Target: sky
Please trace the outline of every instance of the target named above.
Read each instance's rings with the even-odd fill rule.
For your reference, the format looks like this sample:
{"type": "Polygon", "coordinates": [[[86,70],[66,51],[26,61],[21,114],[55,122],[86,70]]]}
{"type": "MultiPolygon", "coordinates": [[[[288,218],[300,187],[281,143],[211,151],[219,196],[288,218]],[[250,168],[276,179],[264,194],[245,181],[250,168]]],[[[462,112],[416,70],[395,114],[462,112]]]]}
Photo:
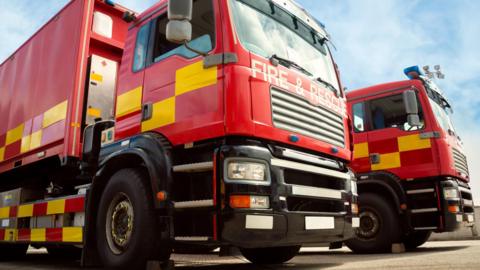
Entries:
{"type": "MultiPolygon", "coordinates": [[[[433,1],[411,0],[407,1],[401,0],[296,0],[313,15],[325,24],[332,37],[336,50],[334,54],[341,71],[343,84],[350,90],[380,83],[405,79],[402,69],[414,65],[441,65],[446,78],[438,82],[454,108],[453,120],[458,133],[463,140],[468,159],[476,204],[480,206],[480,143],[476,142],[480,135],[480,18],[480,0],[439,0],[433,1]]],[[[65,0],[46,0],[38,1],[16,0],[0,0],[2,24],[0,24],[0,62],[2,62],[63,6],[69,1],[65,0]]],[[[156,0],[117,0],[116,2],[139,12],[151,6],[156,0]]]]}

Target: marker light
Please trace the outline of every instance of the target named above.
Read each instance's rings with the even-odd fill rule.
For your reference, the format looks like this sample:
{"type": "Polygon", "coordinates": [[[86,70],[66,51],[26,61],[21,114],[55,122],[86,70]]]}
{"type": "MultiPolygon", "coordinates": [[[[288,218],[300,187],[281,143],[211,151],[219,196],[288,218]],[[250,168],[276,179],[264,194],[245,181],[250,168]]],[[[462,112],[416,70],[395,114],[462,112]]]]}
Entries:
{"type": "Polygon", "coordinates": [[[417,79],[423,74],[418,66],[413,66],[404,69],[404,73],[408,78],[414,80],[412,79],[417,79]]]}
{"type": "Polygon", "coordinates": [[[448,200],[449,199],[459,199],[460,197],[459,192],[457,188],[446,188],[443,190],[444,196],[444,198],[448,200]]]}
{"type": "Polygon", "coordinates": [[[267,196],[260,196],[240,195],[234,195],[230,196],[230,207],[240,209],[266,209],[270,208],[269,197],[267,196]]]}

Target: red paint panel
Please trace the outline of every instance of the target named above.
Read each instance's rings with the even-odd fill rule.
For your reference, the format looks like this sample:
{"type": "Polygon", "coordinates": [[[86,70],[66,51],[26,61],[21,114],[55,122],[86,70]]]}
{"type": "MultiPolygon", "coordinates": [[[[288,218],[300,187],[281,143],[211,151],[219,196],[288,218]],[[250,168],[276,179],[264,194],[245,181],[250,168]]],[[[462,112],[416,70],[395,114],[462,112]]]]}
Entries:
{"type": "Polygon", "coordinates": [[[18,241],[20,241],[29,242],[31,239],[31,230],[29,229],[19,229],[18,232],[18,241]]]}
{"type": "MultiPolygon", "coordinates": [[[[181,122],[193,119],[200,117],[205,119],[205,114],[212,113],[216,112],[221,105],[221,101],[217,98],[220,93],[217,91],[218,87],[217,85],[207,87],[203,88],[186,93],[176,97],[176,109],[175,122],[181,122]]],[[[193,126],[190,127],[195,129],[195,122],[197,121],[192,121],[193,126]]],[[[202,123],[197,122],[197,126],[199,124],[204,125],[203,120],[202,123]]],[[[211,117],[214,119],[214,116],[211,117]]]]}
{"type": "Polygon", "coordinates": [[[12,158],[20,154],[21,146],[21,140],[19,140],[5,147],[5,160],[11,158],[12,158]]]}
{"type": "Polygon", "coordinates": [[[2,134],[0,136],[0,147],[1,147],[5,146],[6,140],[6,133],[2,134]]]}
{"type": "Polygon", "coordinates": [[[11,206],[10,209],[10,217],[17,217],[17,206],[11,206]]]}
{"type": "Polygon", "coordinates": [[[431,149],[419,149],[421,150],[416,150],[404,152],[401,152],[400,155],[402,167],[407,166],[413,166],[428,163],[432,163],[433,161],[433,154],[431,149]]]}
{"type": "Polygon", "coordinates": [[[85,197],[81,197],[79,198],[75,198],[66,200],[65,205],[65,213],[71,213],[84,212],[85,210],[85,197]]]}
{"type": "Polygon", "coordinates": [[[373,141],[369,142],[369,152],[372,153],[384,154],[397,152],[399,151],[398,146],[398,141],[396,137],[394,138],[376,141],[373,141]]]}
{"type": "Polygon", "coordinates": [[[46,231],[46,241],[49,242],[62,242],[63,236],[63,229],[61,228],[47,228],[46,231]]]}
{"type": "Polygon", "coordinates": [[[33,212],[33,216],[43,216],[47,215],[47,207],[48,203],[46,202],[42,203],[39,203],[34,205],[33,212]]]}
{"type": "Polygon", "coordinates": [[[5,229],[0,229],[0,241],[3,241],[5,238],[5,229]]]}
{"type": "Polygon", "coordinates": [[[64,136],[65,125],[66,121],[64,120],[59,122],[58,122],[48,127],[43,129],[42,134],[42,145],[45,145],[56,141],[63,138],[64,136]]]}
{"type": "Polygon", "coordinates": [[[364,158],[361,158],[355,159],[355,162],[351,163],[351,166],[354,171],[358,173],[367,172],[371,170],[370,158],[368,157],[364,158]]]}

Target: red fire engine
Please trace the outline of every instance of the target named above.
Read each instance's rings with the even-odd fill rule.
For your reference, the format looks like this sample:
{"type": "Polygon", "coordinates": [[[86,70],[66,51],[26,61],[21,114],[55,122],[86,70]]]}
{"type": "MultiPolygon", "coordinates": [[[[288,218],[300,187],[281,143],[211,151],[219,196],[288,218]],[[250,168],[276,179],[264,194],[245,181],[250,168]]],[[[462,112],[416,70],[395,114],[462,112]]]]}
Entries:
{"type": "Polygon", "coordinates": [[[139,16],[109,1],[91,0],[73,0],[0,66],[0,116],[3,124],[0,128],[0,254],[2,258],[24,254],[28,245],[47,247],[50,252],[65,253],[68,247],[82,247],[82,262],[86,265],[100,263],[106,266],[140,268],[149,260],[168,260],[171,249],[192,248],[238,247],[248,260],[257,263],[280,263],[293,258],[303,243],[339,242],[353,235],[352,227],[358,226],[355,177],[347,167],[351,154],[346,101],[328,45],[329,37],[323,26],[291,0],[189,0],[161,1],[139,16]]]}
{"type": "Polygon", "coordinates": [[[349,92],[347,96],[349,110],[354,126],[354,159],[351,167],[357,175],[360,198],[359,205],[360,227],[356,230],[355,237],[345,243],[356,252],[368,253],[390,251],[392,243],[403,243],[407,249],[415,248],[427,241],[432,232],[447,232],[456,230],[463,223],[468,226],[472,226],[474,217],[472,196],[469,185],[469,175],[467,161],[462,148],[462,143],[450,120],[451,107],[439,87],[430,79],[423,75],[417,67],[406,68],[405,73],[412,80],[383,84],[349,92]]]}

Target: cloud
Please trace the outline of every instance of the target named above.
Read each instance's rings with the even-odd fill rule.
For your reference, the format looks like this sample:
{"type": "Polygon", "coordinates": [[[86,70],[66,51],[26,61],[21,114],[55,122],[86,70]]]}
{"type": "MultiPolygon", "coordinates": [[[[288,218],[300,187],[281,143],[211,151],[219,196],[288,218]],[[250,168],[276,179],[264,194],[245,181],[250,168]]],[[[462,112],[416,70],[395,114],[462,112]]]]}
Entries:
{"type": "Polygon", "coordinates": [[[454,1],[441,0],[435,1],[367,0],[359,1],[351,0],[345,1],[327,0],[321,1],[299,0],[313,15],[325,23],[338,49],[334,54],[341,70],[344,83],[350,90],[390,81],[404,80],[403,68],[413,65],[429,65],[440,64],[446,76],[445,80],[438,82],[450,100],[455,111],[453,117],[458,133],[462,136],[469,161],[472,180],[471,184],[476,202],[480,204],[480,144],[477,140],[480,134],[480,58],[480,51],[477,46],[480,42],[480,17],[477,12],[480,8],[480,1],[470,1],[466,0],[454,1]]]}

